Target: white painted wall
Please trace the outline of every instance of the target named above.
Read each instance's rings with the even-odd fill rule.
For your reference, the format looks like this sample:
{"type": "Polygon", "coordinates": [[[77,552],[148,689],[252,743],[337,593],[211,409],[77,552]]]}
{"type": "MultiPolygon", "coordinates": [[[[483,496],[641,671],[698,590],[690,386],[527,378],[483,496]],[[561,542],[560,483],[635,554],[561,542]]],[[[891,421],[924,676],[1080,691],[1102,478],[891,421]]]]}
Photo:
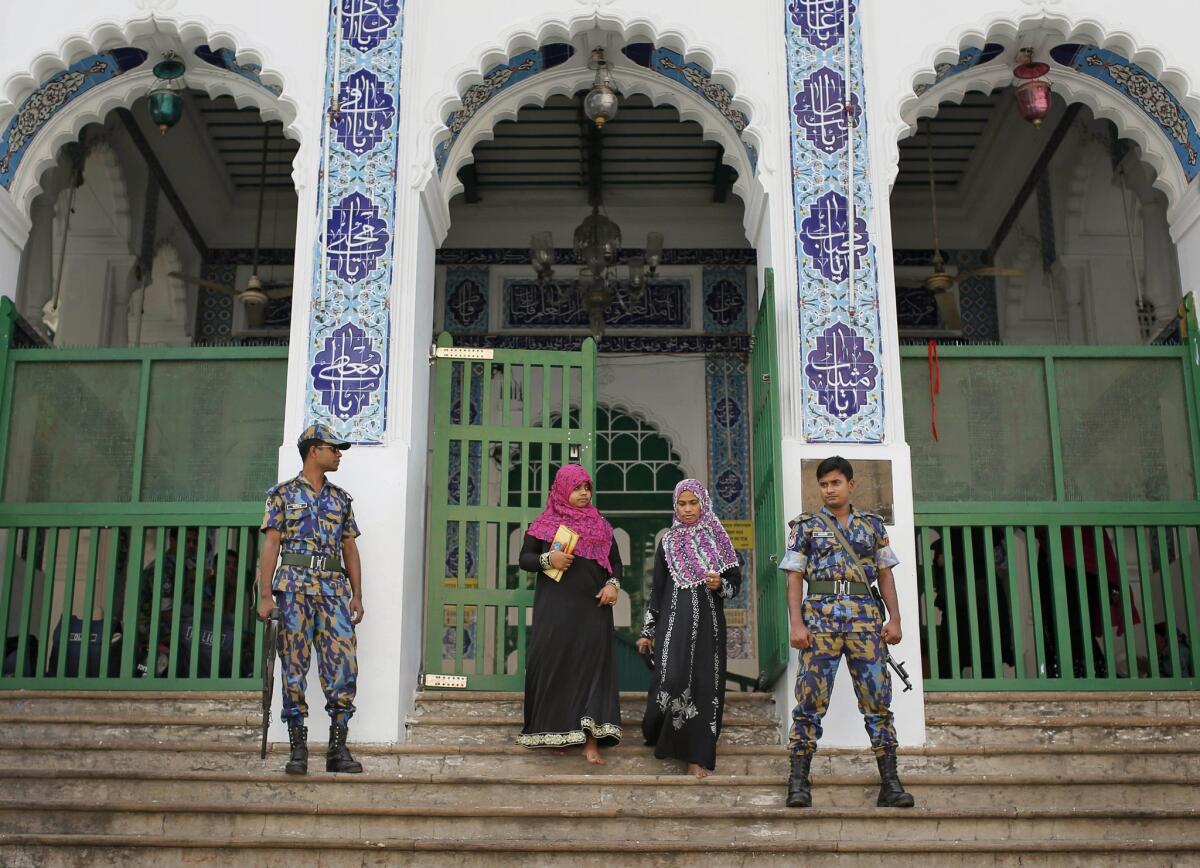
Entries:
{"type": "MultiPolygon", "coordinates": [[[[393,349],[388,385],[390,409],[388,445],[351,452],[338,481],[354,492],[363,532],[367,618],[360,632],[361,699],[355,737],[382,740],[400,738],[416,675],[421,621],[427,337],[432,316],[433,252],[444,240],[449,222],[443,192],[431,178],[433,145],[443,119],[465,86],[480,81],[482,71],[520,49],[600,28],[623,31],[614,41],[655,38],[714,69],[754,119],[748,135],[760,146],[759,186],[746,183],[744,231],[760,252],[760,268],[775,266],[783,344],[780,350],[786,468],[798,467],[799,459],[837,451],[850,456],[893,460],[897,518],[892,540],[906,566],[898,571],[908,637],[901,653],[916,670],[911,501],[900,404],[898,355],[893,341],[884,360],[887,443],[874,447],[806,446],[799,438],[797,314],[790,289],[794,281],[782,0],[733,6],[723,0],[511,0],[505,3],[432,3],[410,0],[407,8],[397,218],[402,228],[392,305],[393,349]]],[[[202,42],[238,50],[240,60],[262,62],[268,79],[282,84],[285,93],[275,109],[301,143],[295,175],[300,194],[296,275],[310,274],[316,209],[312,191],[317,168],[327,4],[321,0],[120,0],[102,6],[77,0],[49,0],[0,6],[0,123],[38,81],[94,49],[132,41],[189,49],[202,42]]],[[[980,44],[991,31],[1031,29],[1030,21],[1046,19],[1063,31],[1122,45],[1125,53],[1163,77],[1196,110],[1194,81],[1200,70],[1193,44],[1200,13],[1173,0],[1142,0],[1135,20],[1124,0],[929,0],[905,3],[861,0],[875,212],[871,228],[883,264],[890,260],[887,195],[895,170],[896,140],[912,123],[914,77],[930,77],[934,63],[954,57],[962,43],[980,44]]],[[[25,176],[14,188],[16,199],[0,191],[0,293],[11,294],[38,178],[25,176]]],[[[1157,164],[1160,184],[1170,188],[1169,217],[1180,252],[1183,286],[1195,286],[1200,278],[1199,194],[1170,179],[1157,164]]],[[[301,427],[309,309],[298,292],[293,324],[287,422],[281,438],[281,473],[294,471],[293,439],[301,427]]],[[[830,715],[826,743],[850,742],[859,728],[843,682],[830,715]]],[[[910,745],[924,739],[919,690],[897,700],[901,739],[910,745]]],[[[69,139],[98,107],[83,100],[63,115],[63,129],[46,133],[46,146],[69,139]]],[[[894,320],[893,278],[887,268],[881,272],[880,309],[884,324],[894,320]]],[[[143,93],[149,82],[131,75],[108,91],[109,95],[143,93]]],[[[800,481],[788,473],[785,496],[790,513],[799,509],[800,481]]],[[[262,100],[249,86],[236,90],[240,99],[262,100]]],[[[50,157],[29,162],[33,173],[50,157]]]]}

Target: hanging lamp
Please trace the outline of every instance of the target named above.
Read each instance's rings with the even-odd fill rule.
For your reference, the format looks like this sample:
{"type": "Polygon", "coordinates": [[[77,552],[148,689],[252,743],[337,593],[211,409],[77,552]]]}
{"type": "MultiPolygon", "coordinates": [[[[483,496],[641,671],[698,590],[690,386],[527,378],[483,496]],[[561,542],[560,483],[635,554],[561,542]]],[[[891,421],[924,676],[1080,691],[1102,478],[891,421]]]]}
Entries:
{"type": "Polygon", "coordinates": [[[174,52],[166,52],[163,59],[152,68],[156,81],[148,93],[151,119],[163,135],[180,121],[182,113],[182,100],[180,93],[183,88],[182,78],[186,70],[185,66],[174,52]]]}
{"type": "Polygon", "coordinates": [[[1036,127],[1041,125],[1042,120],[1049,114],[1051,103],[1051,85],[1043,78],[1050,69],[1046,63],[1032,61],[1032,49],[1024,48],[1018,54],[1018,58],[1021,62],[1014,68],[1013,75],[1023,83],[1017,85],[1015,90],[1018,109],[1022,117],[1036,127]]]}

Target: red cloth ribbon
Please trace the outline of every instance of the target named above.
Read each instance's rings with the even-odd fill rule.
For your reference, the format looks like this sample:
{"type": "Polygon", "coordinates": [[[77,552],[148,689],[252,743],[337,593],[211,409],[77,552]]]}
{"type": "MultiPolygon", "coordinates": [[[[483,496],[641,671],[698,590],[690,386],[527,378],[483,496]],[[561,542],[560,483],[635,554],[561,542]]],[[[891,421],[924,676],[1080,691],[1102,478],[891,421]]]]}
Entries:
{"type": "Polygon", "coordinates": [[[937,396],[940,392],[940,367],[937,344],[935,340],[930,340],[928,344],[928,353],[927,353],[929,372],[931,409],[931,424],[934,441],[939,441],[939,435],[937,425],[937,396]]]}

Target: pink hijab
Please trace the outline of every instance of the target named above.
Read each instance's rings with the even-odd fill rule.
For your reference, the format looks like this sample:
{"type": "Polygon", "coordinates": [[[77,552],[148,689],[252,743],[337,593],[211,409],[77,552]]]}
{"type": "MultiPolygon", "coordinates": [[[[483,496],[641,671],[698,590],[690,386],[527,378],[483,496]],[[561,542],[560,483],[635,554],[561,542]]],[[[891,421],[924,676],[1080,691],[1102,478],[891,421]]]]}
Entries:
{"type": "Polygon", "coordinates": [[[579,534],[579,540],[574,550],[574,554],[596,562],[611,573],[609,558],[613,537],[612,527],[591,503],[586,508],[578,508],[571,505],[568,499],[574,489],[585,482],[592,486],[592,478],[581,465],[567,464],[560,468],[550,489],[545,509],[531,524],[526,533],[544,541],[551,543],[560,524],[579,534]]]}

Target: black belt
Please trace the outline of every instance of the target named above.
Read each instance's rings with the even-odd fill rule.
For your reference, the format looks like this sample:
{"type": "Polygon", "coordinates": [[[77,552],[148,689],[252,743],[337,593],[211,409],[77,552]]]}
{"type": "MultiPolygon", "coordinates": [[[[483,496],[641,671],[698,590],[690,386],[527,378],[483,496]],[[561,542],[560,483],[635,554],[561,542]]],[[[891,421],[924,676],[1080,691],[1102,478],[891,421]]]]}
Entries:
{"type": "Polygon", "coordinates": [[[311,555],[295,553],[282,553],[281,558],[281,565],[303,567],[315,570],[338,572],[344,572],[343,566],[339,558],[334,556],[327,557],[322,555],[311,555]]]}
{"type": "Polygon", "coordinates": [[[870,586],[862,582],[835,580],[833,581],[812,581],[808,582],[807,596],[839,595],[870,596],[870,586]]]}

